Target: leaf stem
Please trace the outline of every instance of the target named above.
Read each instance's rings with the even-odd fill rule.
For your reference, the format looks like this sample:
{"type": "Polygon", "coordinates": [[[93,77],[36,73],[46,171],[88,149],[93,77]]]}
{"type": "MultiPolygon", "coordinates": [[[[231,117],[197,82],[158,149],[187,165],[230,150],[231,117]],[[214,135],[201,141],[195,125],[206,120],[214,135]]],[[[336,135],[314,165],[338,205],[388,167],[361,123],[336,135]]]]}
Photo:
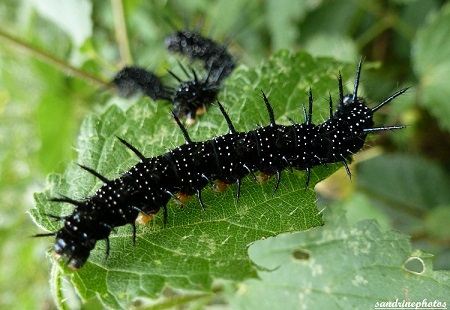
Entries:
{"type": "Polygon", "coordinates": [[[8,34],[0,30],[0,40],[5,42],[9,45],[14,47],[38,59],[51,65],[67,74],[75,76],[92,84],[99,87],[104,88],[109,88],[111,87],[110,83],[100,79],[81,70],[68,64],[65,60],[60,59],[44,51],[38,49],[30,44],[8,34]]]}
{"type": "Polygon", "coordinates": [[[113,13],[115,22],[115,32],[116,38],[120,52],[123,65],[132,64],[133,61],[130,49],[128,37],[123,4],[122,0],[111,0],[113,13]]]}

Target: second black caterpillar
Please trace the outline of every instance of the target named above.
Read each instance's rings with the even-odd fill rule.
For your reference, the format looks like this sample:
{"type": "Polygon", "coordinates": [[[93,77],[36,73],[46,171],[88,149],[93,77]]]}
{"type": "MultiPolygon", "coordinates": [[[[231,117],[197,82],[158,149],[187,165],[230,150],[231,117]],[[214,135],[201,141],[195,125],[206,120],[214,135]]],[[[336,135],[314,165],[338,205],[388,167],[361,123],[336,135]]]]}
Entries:
{"type": "Polygon", "coordinates": [[[202,35],[196,31],[182,30],[174,33],[166,37],[165,42],[166,49],[170,52],[177,53],[188,57],[191,62],[198,61],[202,62],[205,73],[202,77],[198,77],[198,73],[192,69],[190,73],[180,64],[182,70],[188,80],[184,80],[176,75],[171,71],[168,72],[177,80],[178,84],[173,88],[164,85],[160,77],[145,69],[135,66],[128,66],[120,70],[115,76],[113,81],[122,96],[128,96],[140,91],[154,100],[164,100],[172,102],[173,106],[172,109],[178,118],[187,117],[186,125],[193,123],[198,112],[203,110],[216,100],[217,95],[222,86],[223,81],[231,74],[236,65],[235,61],[227,49],[227,45],[222,45],[202,35]]]}
{"type": "Polygon", "coordinates": [[[341,162],[346,166],[350,156],[361,149],[368,133],[378,131],[403,128],[403,126],[392,126],[374,127],[373,113],[407,90],[400,90],[373,108],[367,107],[364,99],[357,96],[361,66],[360,62],[358,69],[353,93],[344,96],[342,80],[339,75],[339,90],[338,107],[334,114],[331,110],[332,102],[330,98],[330,118],[321,125],[312,124],[312,112],[313,98],[310,90],[309,97],[309,109],[305,114],[306,121],[302,124],[292,123],[291,127],[276,124],[272,108],[264,93],[263,97],[270,121],[269,125],[247,132],[237,132],[222,105],[218,104],[229,128],[228,134],[202,142],[193,142],[175,114],[174,116],[184,135],[186,143],[160,156],[147,158],[125,140],[118,138],[142,160],[116,180],[109,180],[90,168],[82,167],[103,181],[103,186],[91,197],[78,201],[65,197],[53,199],[53,201],[69,203],[75,206],[73,213],[64,217],[54,217],[63,221],[63,227],[58,231],[38,236],[55,236],[54,252],[66,260],[69,268],[78,269],[84,265],[98,240],[105,240],[109,251],[109,235],[116,227],[128,224],[132,225],[135,239],[135,221],[139,213],[150,215],[163,210],[165,219],[167,216],[166,205],[171,198],[178,199],[176,194],[197,195],[200,205],[204,208],[201,196],[202,189],[216,180],[226,183],[237,183],[236,197],[239,198],[241,181],[246,175],[259,171],[267,175],[275,175],[277,179],[275,191],[280,182],[280,172],[285,169],[306,170],[306,186],[308,185],[311,168],[318,165],[341,162]]]}

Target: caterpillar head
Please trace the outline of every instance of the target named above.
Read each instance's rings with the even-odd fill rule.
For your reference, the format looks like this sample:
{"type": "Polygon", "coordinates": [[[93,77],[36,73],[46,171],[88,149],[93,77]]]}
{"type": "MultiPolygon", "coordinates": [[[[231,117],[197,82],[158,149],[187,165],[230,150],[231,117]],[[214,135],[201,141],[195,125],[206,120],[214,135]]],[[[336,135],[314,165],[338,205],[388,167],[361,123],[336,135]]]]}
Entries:
{"type": "Polygon", "coordinates": [[[176,116],[180,118],[185,116],[189,119],[195,119],[198,110],[203,109],[216,100],[217,94],[220,89],[220,84],[209,82],[209,78],[212,71],[210,70],[205,78],[199,79],[195,70],[191,68],[189,73],[185,66],[180,65],[180,67],[189,79],[188,81],[184,81],[171,71],[168,72],[180,83],[173,93],[173,110],[176,116]]]}
{"type": "Polygon", "coordinates": [[[89,256],[91,251],[95,246],[97,240],[93,238],[83,238],[80,236],[75,235],[65,227],[56,233],[56,239],[54,244],[53,249],[57,257],[62,259],[67,260],[67,267],[73,270],[77,270],[83,266],[87,260],[89,256]]]}
{"type": "Polygon", "coordinates": [[[354,98],[353,94],[346,94],[339,102],[339,108],[344,109],[347,107],[352,107],[359,104],[365,104],[365,102],[364,98],[358,97],[354,98]]]}
{"type": "Polygon", "coordinates": [[[203,108],[213,102],[216,98],[219,88],[215,85],[209,85],[201,81],[190,80],[186,82],[180,83],[179,87],[175,90],[173,102],[173,109],[178,117],[188,116],[188,118],[195,118],[197,109],[203,108]]]}
{"type": "Polygon", "coordinates": [[[373,125],[373,113],[370,108],[367,107],[365,99],[361,97],[357,97],[352,94],[347,94],[340,99],[338,103],[338,107],[336,112],[333,116],[334,119],[339,119],[345,122],[349,125],[353,125],[356,127],[360,127],[360,130],[367,128],[371,128],[373,125]]]}
{"type": "MultiPolygon", "coordinates": [[[[94,230],[89,229],[88,225],[91,225],[92,218],[81,215],[76,211],[71,215],[66,217],[62,217],[51,215],[48,216],[57,220],[64,221],[64,226],[56,232],[34,235],[34,237],[42,237],[55,236],[55,242],[53,248],[54,253],[57,259],[61,259],[67,262],[66,263],[67,267],[73,270],[78,270],[83,266],[89,257],[91,251],[95,246],[97,240],[102,239],[106,239],[107,249],[107,253],[109,250],[109,243],[107,238],[109,234],[108,227],[103,226],[94,230]]],[[[52,200],[68,202],[73,203],[74,201],[65,197],[63,198],[57,198],[52,200]]]]}
{"type": "MultiPolygon", "coordinates": [[[[83,202],[79,202],[73,213],[60,219],[64,221],[64,225],[55,233],[55,242],[53,248],[56,257],[66,261],[67,267],[73,270],[77,270],[83,266],[89,257],[96,244],[97,240],[106,240],[106,256],[109,252],[109,244],[108,237],[113,228],[110,224],[106,224],[104,220],[111,216],[101,211],[101,207],[96,203],[97,199],[90,199],[83,202]]],[[[55,200],[68,202],[65,198],[55,200]]]]}

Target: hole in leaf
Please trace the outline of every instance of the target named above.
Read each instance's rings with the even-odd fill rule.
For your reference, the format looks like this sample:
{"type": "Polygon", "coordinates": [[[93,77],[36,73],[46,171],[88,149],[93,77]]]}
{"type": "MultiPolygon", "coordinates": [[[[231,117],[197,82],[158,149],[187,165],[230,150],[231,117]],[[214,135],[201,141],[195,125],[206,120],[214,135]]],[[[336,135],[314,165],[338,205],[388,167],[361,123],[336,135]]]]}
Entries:
{"type": "Polygon", "coordinates": [[[141,307],[142,307],[143,303],[144,302],[140,299],[137,299],[133,301],[133,306],[138,308],[141,307]]]}
{"type": "Polygon", "coordinates": [[[297,260],[308,260],[310,256],[310,254],[306,251],[302,249],[297,249],[292,252],[292,254],[293,258],[297,260]]]}
{"type": "Polygon", "coordinates": [[[419,257],[411,257],[407,259],[403,265],[403,269],[409,272],[420,275],[424,274],[426,267],[424,261],[419,257]]]}

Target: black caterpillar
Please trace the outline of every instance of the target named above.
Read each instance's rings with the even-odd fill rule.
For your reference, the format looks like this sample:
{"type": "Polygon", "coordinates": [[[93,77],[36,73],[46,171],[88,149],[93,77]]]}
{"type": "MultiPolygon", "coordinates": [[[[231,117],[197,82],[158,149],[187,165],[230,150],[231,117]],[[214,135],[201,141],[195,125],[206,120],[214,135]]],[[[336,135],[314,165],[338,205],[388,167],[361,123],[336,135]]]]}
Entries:
{"type": "Polygon", "coordinates": [[[139,67],[125,67],[116,74],[113,80],[121,95],[128,96],[140,91],[154,100],[166,100],[172,102],[174,112],[178,118],[186,117],[188,125],[196,116],[198,111],[206,107],[216,100],[217,95],[225,78],[231,74],[235,67],[235,61],[225,46],[223,46],[210,39],[203,37],[199,32],[195,31],[184,30],[182,31],[177,31],[173,34],[166,37],[165,42],[166,47],[169,52],[175,52],[186,56],[192,61],[198,60],[203,62],[204,77],[198,77],[197,72],[191,69],[192,74],[188,73],[186,69],[181,65],[180,66],[188,79],[187,81],[180,78],[171,71],[168,72],[177,79],[178,85],[172,88],[164,85],[160,78],[151,72],[139,67]]]}
{"type": "MultiPolygon", "coordinates": [[[[184,81],[171,71],[169,72],[179,83],[172,95],[171,102],[172,100],[173,105],[172,109],[174,114],[178,117],[186,116],[188,120],[194,119],[199,112],[207,106],[216,100],[217,95],[221,87],[220,82],[210,82],[211,69],[205,77],[199,78],[195,70],[191,69],[191,75],[181,64],[180,66],[184,73],[189,79],[188,81],[184,81]]],[[[191,123],[187,120],[187,124],[191,123]]]]}
{"type": "Polygon", "coordinates": [[[172,96],[172,90],[163,84],[160,78],[153,73],[142,68],[134,66],[126,67],[119,71],[114,77],[113,82],[118,89],[121,96],[128,97],[140,91],[154,100],[171,100],[172,96]]]}
{"type": "Polygon", "coordinates": [[[218,44],[214,41],[208,38],[203,37],[198,31],[181,30],[183,31],[177,31],[173,34],[166,37],[165,42],[166,49],[172,52],[179,53],[190,58],[191,61],[199,60],[203,62],[205,70],[209,72],[208,80],[213,83],[219,82],[231,74],[235,67],[235,62],[232,56],[227,50],[227,46],[218,44]]]}
{"type": "Polygon", "coordinates": [[[186,143],[157,157],[147,158],[134,147],[123,139],[118,139],[140,158],[140,162],[115,180],[109,180],[88,167],[80,166],[102,180],[104,184],[93,196],[80,201],[65,197],[56,198],[51,201],[73,204],[75,208],[72,214],[64,217],[51,216],[64,222],[62,228],[56,232],[40,234],[36,236],[55,236],[54,253],[67,260],[67,266],[73,269],[78,269],[84,265],[98,240],[106,240],[106,256],[109,252],[109,235],[116,227],[129,224],[133,227],[133,242],[136,237],[135,221],[139,214],[153,215],[163,208],[164,221],[168,220],[166,206],[171,198],[178,199],[176,194],[197,195],[200,206],[204,208],[201,195],[203,188],[217,180],[228,184],[237,183],[236,200],[240,197],[241,180],[247,175],[259,171],[264,174],[276,176],[275,191],[280,183],[280,172],[285,169],[306,170],[306,186],[308,186],[311,170],[315,166],[338,162],[342,162],[348,171],[347,162],[351,156],[362,148],[368,133],[403,128],[405,126],[390,126],[374,127],[373,113],[406,91],[406,88],[395,93],[374,108],[367,107],[364,99],[357,96],[361,67],[361,61],[358,67],[353,94],[344,95],[341,75],[338,76],[339,92],[337,111],[332,112],[332,101],[330,95],[330,118],[321,125],[312,124],[312,113],[313,97],[310,89],[308,113],[304,110],[306,121],[302,125],[291,121],[293,125],[285,126],[276,124],[272,108],[266,96],[262,94],[269,117],[269,125],[247,132],[237,132],[222,105],[218,104],[230,131],[226,134],[201,143],[192,141],[186,129],[175,114],[173,115],[184,136],[186,143]]]}

